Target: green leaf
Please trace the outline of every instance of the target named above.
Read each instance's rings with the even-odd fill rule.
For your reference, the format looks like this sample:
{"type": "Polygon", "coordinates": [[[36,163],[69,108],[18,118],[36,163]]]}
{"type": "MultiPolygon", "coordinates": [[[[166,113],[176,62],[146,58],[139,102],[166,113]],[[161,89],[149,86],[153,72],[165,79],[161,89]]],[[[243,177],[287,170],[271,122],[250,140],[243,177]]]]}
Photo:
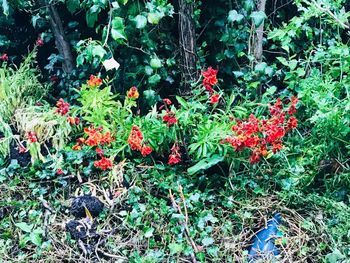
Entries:
{"type": "Polygon", "coordinates": [[[137,29],[141,29],[145,27],[147,24],[147,18],[145,16],[141,15],[137,15],[135,18],[136,26],[137,29]]]}
{"type": "Polygon", "coordinates": [[[147,238],[151,238],[149,237],[153,236],[154,229],[155,228],[151,227],[146,230],[144,236],[147,238]]]}
{"type": "Polygon", "coordinates": [[[242,21],[244,17],[244,16],[240,14],[235,10],[231,10],[230,12],[229,10],[228,21],[231,22],[237,21],[238,23],[242,21]]]}
{"type": "Polygon", "coordinates": [[[30,241],[37,246],[41,246],[42,243],[41,232],[35,231],[31,233],[30,234],[30,241]]]}
{"type": "Polygon", "coordinates": [[[171,255],[172,254],[176,254],[182,252],[183,250],[184,249],[182,244],[172,243],[171,242],[168,246],[170,250],[171,255]]]}
{"type": "Polygon", "coordinates": [[[67,0],[67,7],[70,13],[73,13],[79,8],[80,4],[80,0],[67,0]]]}
{"type": "Polygon", "coordinates": [[[7,0],[3,0],[2,5],[3,10],[3,14],[7,16],[9,15],[9,8],[8,1],[7,0]]]}
{"type": "Polygon", "coordinates": [[[155,91],[153,90],[145,90],[143,93],[143,95],[148,105],[152,106],[153,105],[157,102],[158,98],[155,91]]]}
{"type": "Polygon", "coordinates": [[[154,69],[157,69],[162,67],[162,63],[160,59],[157,57],[153,57],[155,58],[152,58],[150,62],[150,66],[154,69]]]}
{"type": "Polygon", "coordinates": [[[113,39],[116,40],[122,39],[125,40],[127,39],[125,33],[124,28],[125,30],[124,21],[123,23],[123,18],[119,17],[115,17],[112,22],[112,26],[111,33],[113,39]]]}
{"type": "Polygon", "coordinates": [[[126,5],[128,2],[128,0],[119,0],[119,3],[123,5],[126,5]]]}
{"type": "Polygon", "coordinates": [[[149,13],[147,18],[149,23],[151,24],[155,24],[155,25],[159,23],[160,19],[164,16],[161,13],[157,12],[151,12],[153,13],[149,13]]]}
{"type": "Polygon", "coordinates": [[[202,242],[203,246],[208,246],[213,244],[214,243],[214,239],[210,237],[206,237],[204,238],[203,238],[202,242]]]}
{"type": "Polygon", "coordinates": [[[266,14],[262,11],[255,11],[251,13],[251,17],[256,27],[259,27],[263,22],[266,17],[266,14]]]}
{"type": "Polygon", "coordinates": [[[158,74],[156,74],[150,77],[149,78],[148,80],[149,84],[154,85],[156,85],[161,79],[160,75],[158,74]]]}
{"type": "Polygon", "coordinates": [[[98,18],[98,14],[97,11],[94,10],[94,6],[89,9],[89,10],[86,14],[86,20],[88,27],[93,27],[98,18]]]}
{"type": "Polygon", "coordinates": [[[256,64],[254,70],[261,73],[264,72],[267,66],[267,63],[265,62],[260,62],[262,63],[258,63],[257,66],[256,64]]]}
{"type": "Polygon", "coordinates": [[[92,52],[93,56],[97,56],[101,59],[107,54],[106,50],[100,45],[96,45],[95,47],[94,45],[92,52]]]}
{"type": "Polygon", "coordinates": [[[32,231],[33,225],[30,225],[24,222],[19,222],[21,223],[16,223],[15,226],[16,226],[22,230],[23,231],[28,233],[32,231]]]}
{"type": "Polygon", "coordinates": [[[222,161],[223,161],[224,157],[222,156],[217,155],[213,155],[212,157],[207,158],[200,161],[196,164],[188,169],[187,171],[189,175],[192,175],[200,171],[209,169],[211,167],[222,161]]]}

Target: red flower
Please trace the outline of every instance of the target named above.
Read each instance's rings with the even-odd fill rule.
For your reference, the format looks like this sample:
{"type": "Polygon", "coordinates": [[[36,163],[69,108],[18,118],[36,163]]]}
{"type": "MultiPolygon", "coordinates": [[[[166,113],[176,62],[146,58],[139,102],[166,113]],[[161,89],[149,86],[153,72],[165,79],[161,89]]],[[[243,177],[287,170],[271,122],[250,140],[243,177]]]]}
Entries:
{"type": "Polygon", "coordinates": [[[139,94],[138,89],[134,86],[132,87],[131,87],[127,93],[127,97],[133,99],[137,99],[139,98],[139,94]]]}
{"type": "Polygon", "coordinates": [[[81,148],[80,144],[75,144],[72,148],[72,150],[77,151],[81,150],[81,148]]]}
{"type": "Polygon", "coordinates": [[[213,86],[217,84],[217,76],[218,70],[215,70],[211,67],[210,66],[207,70],[202,72],[202,76],[204,77],[203,81],[203,85],[211,94],[213,91],[213,86]]]}
{"type": "Polygon", "coordinates": [[[8,56],[5,52],[1,57],[0,55],[0,60],[3,61],[8,61],[8,56]]]}
{"type": "Polygon", "coordinates": [[[88,86],[93,87],[100,87],[98,86],[102,85],[102,79],[97,77],[94,75],[90,75],[90,77],[88,81],[87,82],[88,86]]]}
{"type": "Polygon", "coordinates": [[[113,139],[110,132],[106,132],[106,133],[102,135],[100,142],[101,145],[108,144],[110,144],[113,140],[113,139]]]}
{"type": "Polygon", "coordinates": [[[219,94],[215,94],[211,96],[210,101],[211,104],[215,104],[218,103],[219,99],[219,94]]]}
{"type": "Polygon", "coordinates": [[[36,41],[36,45],[39,47],[42,47],[44,44],[44,42],[42,38],[41,37],[40,35],[36,41]]]}
{"type": "Polygon", "coordinates": [[[57,176],[58,175],[60,175],[64,174],[64,171],[60,168],[58,168],[56,171],[57,176]]]}
{"type": "Polygon", "coordinates": [[[141,153],[143,157],[147,156],[148,155],[152,152],[152,148],[148,146],[144,145],[143,147],[142,145],[141,153]]]}
{"type": "Polygon", "coordinates": [[[31,131],[27,132],[27,139],[28,139],[30,143],[34,143],[37,142],[37,137],[35,132],[31,131]]]}
{"type": "Polygon", "coordinates": [[[96,148],[96,154],[100,155],[102,157],[104,153],[104,151],[100,148],[96,148]]]}
{"type": "Polygon", "coordinates": [[[143,139],[143,135],[139,127],[135,125],[132,128],[131,132],[128,139],[128,142],[132,150],[137,150],[141,151],[142,150],[142,146],[141,144],[143,139]]]}
{"type": "Polygon", "coordinates": [[[298,120],[293,116],[291,116],[288,121],[287,125],[287,129],[294,129],[296,128],[298,124],[298,120]]]}
{"type": "Polygon", "coordinates": [[[99,168],[104,171],[104,170],[111,169],[113,167],[113,163],[110,159],[103,157],[99,160],[94,162],[94,166],[97,168],[99,168]]]}
{"type": "Polygon", "coordinates": [[[288,114],[291,115],[295,114],[296,112],[296,105],[298,102],[298,98],[294,96],[292,96],[290,100],[291,102],[290,106],[288,110],[288,114]]]}
{"type": "Polygon", "coordinates": [[[163,116],[163,120],[166,124],[167,122],[168,127],[170,127],[177,123],[177,120],[174,112],[170,111],[167,111],[166,115],[163,116]]]}
{"type": "Polygon", "coordinates": [[[80,121],[81,120],[77,117],[68,117],[67,120],[70,124],[71,125],[79,125],[80,121]]]}
{"type": "Polygon", "coordinates": [[[57,102],[56,105],[57,106],[56,113],[57,113],[63,116],[67,114],[69,110],[70,106],[70,104],[65,102],[64,101],[61,97],[57,102]]]}
{"type": "Polygon", "coordinates": [[[169,156],[168,163],[169,165],[173,165],[177,164],[181,162],[181,154],[179,153],[180,149],[177,142],[175,142],[171,149],[171,154],[169,156]]]}
{"type": "Polygon", "coordinates": [[[56,83],[58,81],[58,77],[55,75],[51,75],[50,77],[50,81],[54,83],[56,83]]]}
{"type": "Polygon", "coordinates": [[[23,153],[27,152],[28,150],[23,146],[19,146],[19,152],[20,154],[23,153]]]}
{"type": "Polygon", "coordinates": [[[253,164],[257,163],[259,162],[261,157],[260,156],[259,152],[255,151],[253,151],[251,156],[250,159],[250,163],[253,164]]]}
{"type": "Polygon", "coordinates": [[[81,137],[77,139],[77,143],[80,145],[84,144],[85,143],[85,139],[81,137]]]}
{"type": "Polygon", "coordinates": [[[283,108],[282,103],[280,98],[278,98],[274,106],[270,107],[270,114],[273,116],[275,116],[281,113],[283,108]]]}
{"type": "Polygon", "coordinates": [[[172,101],[170,99],[166,98],[164,98],[163,101],[165,104],[170,105],[172,104],[172,101]]]}
{"type": "Polygon", "coordinates": [[[280,141],[275,141],[277,142],[273,142],[272,145],[273,148],[272,149],[273,153],[277,153],[279,151],[283,148],[282,142],[280,141]]]}

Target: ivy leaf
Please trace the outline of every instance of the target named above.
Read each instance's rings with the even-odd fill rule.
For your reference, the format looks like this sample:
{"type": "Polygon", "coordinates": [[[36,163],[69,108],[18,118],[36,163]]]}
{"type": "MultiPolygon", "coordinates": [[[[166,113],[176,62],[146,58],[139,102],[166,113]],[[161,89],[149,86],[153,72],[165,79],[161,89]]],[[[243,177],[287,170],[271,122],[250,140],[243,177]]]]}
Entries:
{"type": "Polygon", "coordinates": [[[70,13],[73,13],[79,8],[80,4],[80,0],[67,0],[67,7],[70,13]]]}
{"type": "Polygon", "coordinates": [[[208,246],[213,244],[214,243],[214,239],[210,237],[206,237],[204,238],[203,238],[202,242],[203,246],[208,246]]]}
{"type": "Polygon", "coordinates": [[[112,37],[114,40],[118,40],[122,39],[125,40],[127,39],[125,33],[124,29],[125,29],[124,23],[122,18],[120,17],[115,17],[112,22],[112,26],[111,33],[112,37]]]}
{"type": "Polygon", "coordinates": [[[240,14],[235,10],[231,10],[229,13],[228,17],[228,21],[231,22],[237,21],[238,23],[242,21],[244,17],[244,16],[240,14]]]}
{"type": "Polygon", "coordinates": [[[91,7],[86,14],[86,20],[88,27],[93,27],[98,18],[98,8],[97,10],[95,5],[91,7]]]}
{"type": "Polygon", "coordinates": [[[37,21],[41,18],[39,14],[36,15],[31,17],[33,18],[30,20],[32,20],[32,24],[34,28],[37,26],[37,21]]]}
{"type": "Polygon", "coordinates": [[[143,93],[143,95],[147,104],[150,106],[154,105],[158,100],[158,96],[157,96],[155,91],[153,90],[145,90],[143,93]]]}
{"type": "Polygon", "coordinates": [[[97,45],[93,47],[92,54],[93,56],[97,56],[102,59],[105,55],[107,53],[105,49],[100,45],[97,45]]]}
{"type": "Polygon", "coordinates": [[[171,242],[168,246],[170,250],[171,255],[172,254],[176,254],[182,252],[183,250],[184,249],[182,244],[172,243],[171,242]]]}
{"type": "Polygon", "coordinates": [[[29,233],[32,231],[33,225],[30,225],[24,222],[19,222],[21,223],[16,223],[15,226],[16,226],[22,230],[23,231],[29,233]]]}
{"type": "Polygon", "coordinates": [[[128,2],[128,0],[119,0],[119,3],[123,4],[121,5],[126,5],[128,2]]]}
{"type": "Polygon", "coordinates": [[[187,171],[189,175],[192,175],[202,170],[206,170],[220,162],[223,161],[224,157],[223,156],[215,155],[211,156],[213,157],[206,158],[200,161],[196,164],[188,169],[187,171]]]}
{"type": "Polygon", "coordinates": [[[158,74],[156,74],[150,77],[149,78],[148,80],[149,84],[154,85],[156,85],[161,79],[160,75],[158,74]]]}
{"type": "Polygon", "coordinates": [[[144,235],[146,238],[151,238],[149,237],[153,236],[154,229],[155,228],[151,227],[147,229],[144,235]]]}
{"type": "Polygon", "coordinates": [[[145,27],[147,24],[147,18],[145,16],[141,15],[137,15],[135,18],[136,26],[137,29],[141,29],[145,27]]]}
{"type": "Polygon", "coordinates": [[[163,16],[164,15],[158,12],[151,12],[153,13],[149,13],[148,16],[148,22],[151,24],[155,24],[155,25],[159,23],[160,20],[163,16]]]}
{"type": "Polygon", "coordinates": [[[266,17],[266,14],[262,11],[255,11],[251,13],[251,17],[256,27],[259,27],[263,22],[266,17]]]}

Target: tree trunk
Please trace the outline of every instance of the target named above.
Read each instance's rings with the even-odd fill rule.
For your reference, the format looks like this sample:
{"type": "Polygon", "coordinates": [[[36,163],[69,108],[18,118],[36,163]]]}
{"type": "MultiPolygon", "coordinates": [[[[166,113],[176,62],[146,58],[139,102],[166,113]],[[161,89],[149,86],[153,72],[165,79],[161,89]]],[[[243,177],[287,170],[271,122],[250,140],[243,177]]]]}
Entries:
{"type": "Polygon", "coordinates": [[[180,59],[180,65],[182,85],[180,92],[183,95],[189,95],[191,92],[191,83],[197,80],[198,76],[197,66],[196,41],[195,24],[193,19],[194,13],[194,2],[191,3],[187,0],[178,0],[179,6],[179,22],[178,26],[179,30],[180,59]]]}
{"type": "MultiPolygon", "coordinates": [[[[256,36],[254,40],[254,47],[253,45],[254,56],[256,63],[258,63],[262,62],[263,48],[263,41],[264,25],[264,21],[256,30],[256,36]]],[[[265,12],[266,4],[266,0],[259,0],[258,6],[257,7],[257,11],[260,11],[265,12]]]]}
{"type": "Polygon", "coordinates": [[[50,19],[51,28],[55,37],[55,41],[57,49],[58,49],[59,53],[63,58],[62,66],[63,70],[67,73],[71,73],[74,68],[74,62],[71,50],[71,48],[65,37],[64,28],[63,30],[62,22],[54,5],[49,3],[48,7],[49,21],[50,19]]]}

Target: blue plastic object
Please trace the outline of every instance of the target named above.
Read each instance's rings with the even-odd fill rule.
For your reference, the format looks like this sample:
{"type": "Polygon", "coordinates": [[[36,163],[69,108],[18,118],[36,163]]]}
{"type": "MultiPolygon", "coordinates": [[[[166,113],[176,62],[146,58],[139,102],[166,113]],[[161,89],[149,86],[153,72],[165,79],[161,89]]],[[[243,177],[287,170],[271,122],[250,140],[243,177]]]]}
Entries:
{"type": "Polygon", "coordinates": [[[255,236],[253,240],[253,244],[251,246],[249,250],[248,257],[248,262],[254,262],[259,259],[272,257],[276,256],[280,253],[275,245],[275,240],[277,236],[278,232],[278,227],[282,221],[282,217],[280,213],[276,213],[267,223],[267,227],[260,230],[255,236]]]}

